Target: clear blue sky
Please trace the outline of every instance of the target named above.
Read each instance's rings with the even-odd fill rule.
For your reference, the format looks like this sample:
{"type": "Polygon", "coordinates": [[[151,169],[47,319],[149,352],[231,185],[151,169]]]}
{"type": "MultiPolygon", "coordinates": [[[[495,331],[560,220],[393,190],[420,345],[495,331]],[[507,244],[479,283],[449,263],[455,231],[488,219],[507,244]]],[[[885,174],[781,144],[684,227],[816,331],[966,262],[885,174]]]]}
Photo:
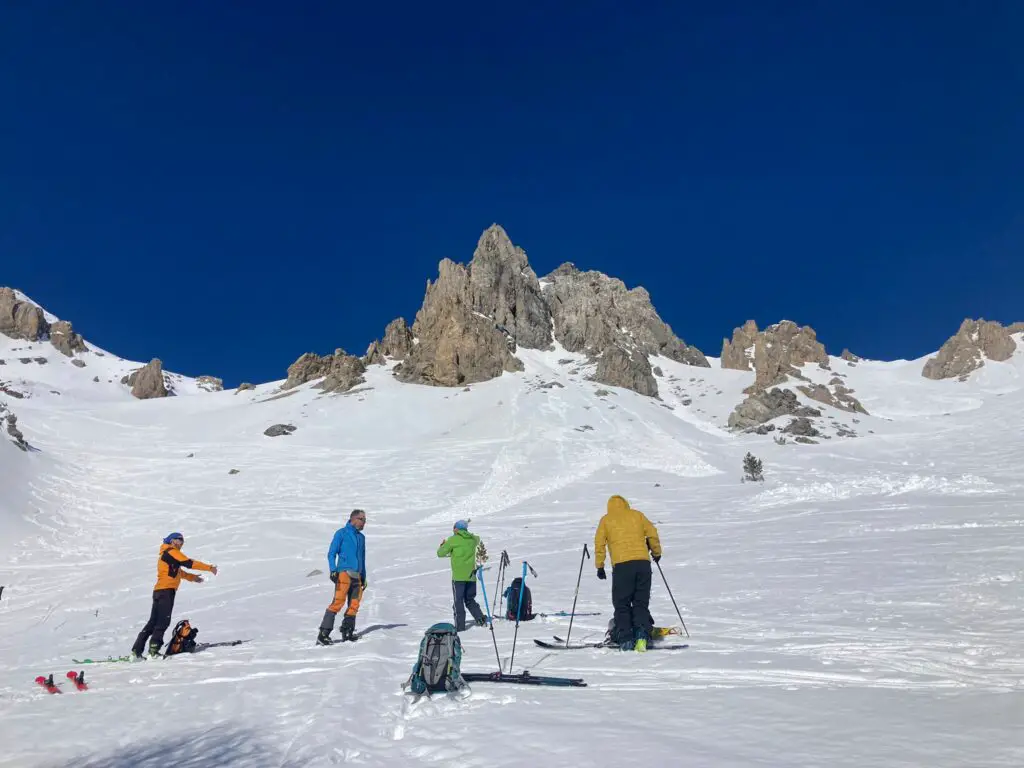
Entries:
{"type": "Polygon", "coordinates": [[[749,317],[763,325],[785,318],[812,325],[833,354],[845,347],[876,358],[915,357],[937,348],[965,316],[1024,320],[1024,2],[906,2],[563,3],[105,2],[6,3],[0,14],[0,283],[21,288],[101,346],[132,360],[159,356],[172,371],[223,376],[228,384],[276,379],[303,351],[361,353],[394,316],[412,320],[441,257],[468,262],[481,230],[496,220],[524,247],[540,276],[567,260],[648,288],[661,315],[682,338],[717,356],[723,337],[749,317]]]}

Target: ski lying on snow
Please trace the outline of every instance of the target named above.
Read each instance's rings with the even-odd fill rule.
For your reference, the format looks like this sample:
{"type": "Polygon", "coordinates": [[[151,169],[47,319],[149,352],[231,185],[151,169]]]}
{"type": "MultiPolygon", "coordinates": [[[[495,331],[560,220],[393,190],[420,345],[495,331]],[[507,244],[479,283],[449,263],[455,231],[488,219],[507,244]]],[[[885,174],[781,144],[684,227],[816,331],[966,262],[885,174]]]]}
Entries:
{"type": "MultiPolygon", "coordinates": [[[[608,644],[604,642],[566,645],[562,639],[557,643],[552,643],[544,641],[538,639],[534,639],[534,643],[540,647],[552,650],[573,650],[603,648],[609,649],[618,650],[618,646],[613,644],[608,644]]],[[[689,648],[689,644],[675,644],[671,645],[649,645],[647,651],[658,650],[677,650],[689,648]]]]}
{"type": "MultiPolygon", "coordinates": [[[[149,657],[145,657],[137,660],[130,655],[115,657],[109,656],[105,659],[72,659],[72,663],[79,664],[111,663],[120,662],[146,661],[149,657]]],[[[211,648],[237,646],[249,640],[235,640],[229,641],[209,643],[200,643],[192,653],[197,653],[211,648]]],[[[158,653],[155,658],[171,658],[176,655],[182,654],[174,654],[170,657],[158,653]]]]}
{"type": "Polygon", "coordinates": [[[507,683],[565,687],[586,687],[586,682],[582,679],[541,676],[534,676],[527,672],[516,674],[493,673],[461,673],[462,678],[467,682],[484,682],[507,683]]]}

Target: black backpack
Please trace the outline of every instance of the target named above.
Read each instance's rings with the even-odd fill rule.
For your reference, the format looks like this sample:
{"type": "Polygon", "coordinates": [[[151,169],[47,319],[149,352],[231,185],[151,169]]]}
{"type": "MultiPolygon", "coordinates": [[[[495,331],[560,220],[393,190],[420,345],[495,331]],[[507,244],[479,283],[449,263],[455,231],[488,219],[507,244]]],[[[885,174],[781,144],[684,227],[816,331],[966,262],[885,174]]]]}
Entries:
{"type": "Polygon", "coordinates": [[[514,622],[517,618],[517,610],[519,613],[519,621],[531,621],[535,616],[532,610],[532,596],[530,588],[523,586],[521,577],[516,577],[505,591],[503,595],[507,601],[505,618],[514,622]],[[523,603],[521,609],[519,605],[521,589],[523,603]]]}
{"type": "Polygon", "coordinates": [[[198,629],[192,626],[186,618],[177,623],[167,648],[164,653],[165,657],[181,653],[190,653],[196,651],[196,637],[198,633],[198,629]]]}

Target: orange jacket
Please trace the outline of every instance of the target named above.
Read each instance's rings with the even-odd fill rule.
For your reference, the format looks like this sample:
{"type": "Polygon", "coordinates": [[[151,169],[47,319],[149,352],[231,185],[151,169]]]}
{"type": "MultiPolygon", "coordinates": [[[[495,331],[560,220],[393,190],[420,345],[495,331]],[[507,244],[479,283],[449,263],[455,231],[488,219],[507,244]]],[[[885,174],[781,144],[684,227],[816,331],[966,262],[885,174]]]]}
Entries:
{"type": "Polygon", "coordinates": [[[182,578],[191,581],[197,581],[199,577],[195,574],[189,573],[180,569],[187,568],[204,571],[212,571],[212,566],[197,560],[189,558],[179,550],[168,544],[162,544],[159,551],[157,570],[158,575],[154,590],[169,589],[177,589],[182,578]]]}
{"type": "Polygon", "coordinates": [[[642,512],[631,508],[627,500],[621,496],[612,495],[607,502],[607,512],[602,518],[595,534],[595,564],[597,568],[604,568],[607,547],[611,556],[612,566],[623,562],[649,559],[648,548],[656,556],[660,556],[662,551],[657,529],[642,512]]]}

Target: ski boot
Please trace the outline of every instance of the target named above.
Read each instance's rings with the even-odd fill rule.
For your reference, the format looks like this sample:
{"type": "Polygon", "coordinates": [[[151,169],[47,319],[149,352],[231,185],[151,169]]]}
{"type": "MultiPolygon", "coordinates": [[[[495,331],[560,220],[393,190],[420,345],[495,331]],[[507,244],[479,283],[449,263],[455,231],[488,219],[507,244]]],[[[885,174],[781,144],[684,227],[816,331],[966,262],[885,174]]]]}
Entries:
{"type": "Polygon", "coordinates": [[[356,641],[358,638],[355,633],[355,616],[345,616],[342,623],[341,628],[342,641],[356,641]]]}
{"type": "Polygon", "coordinates": [[[321,645],[328,646],[333,644],[333,641],[330,637],[330,631],[322,628],[319,631],[316,642],[317,645],[321,645]]]}
{"type": "Polygon", "coordinates": [[[149,649],[148,654],[149,658],[158,658],[162,655],[159,653],[162,643],[151,641],[149,644],[149,649]]]}
{"type": "Polygon", "coordinates": [[[636,635],[633,650],[640,652],[646,652],[648,648],[648,636],[643,630],[637,629],[635,635],[636,635]]]}

